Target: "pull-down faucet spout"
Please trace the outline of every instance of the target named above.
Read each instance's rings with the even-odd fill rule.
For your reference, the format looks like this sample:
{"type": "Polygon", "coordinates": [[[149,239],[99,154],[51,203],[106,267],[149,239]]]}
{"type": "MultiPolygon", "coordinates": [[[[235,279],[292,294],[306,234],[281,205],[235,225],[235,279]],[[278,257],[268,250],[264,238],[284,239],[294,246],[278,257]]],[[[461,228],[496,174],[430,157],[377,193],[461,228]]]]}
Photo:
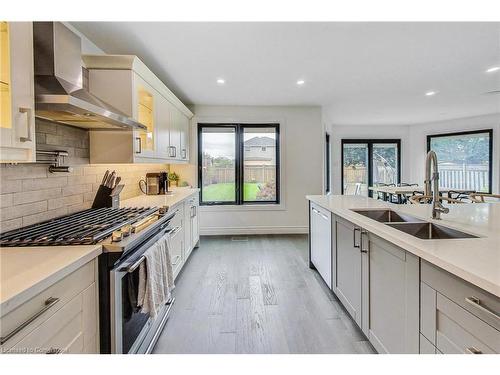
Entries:
{"type": "Polygon", "coordinates": [[[429,151],[426,158],[425,169],[425,179],[424,183],[425,187],[425,192],[423,193],[427,196],[432,196],[432,218],[439,220],[441,213],[448,213],[449,209],[443,206],[440,200],[439,189],[439,177],[437,156],[434,151],[429,151]],[[431,190],[431,180],[433,183],[433,187],[431,190]],[[431,167],[433,172],[431,177],[431,167]]]}

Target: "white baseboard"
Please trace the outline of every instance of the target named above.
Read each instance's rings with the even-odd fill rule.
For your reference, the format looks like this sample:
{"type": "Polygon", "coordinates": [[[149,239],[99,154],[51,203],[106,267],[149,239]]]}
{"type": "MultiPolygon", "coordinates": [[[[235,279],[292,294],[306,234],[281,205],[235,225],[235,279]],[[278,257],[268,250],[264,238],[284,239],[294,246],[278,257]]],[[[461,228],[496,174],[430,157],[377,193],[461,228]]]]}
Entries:
{"type": "Polygon", "coordinates": [[[216,227],[200,228],[200,235],[210,236],[211,235],[243,235],[266,234],[308,234],[308,226],[253,226],[251,227],[216,227]]]}

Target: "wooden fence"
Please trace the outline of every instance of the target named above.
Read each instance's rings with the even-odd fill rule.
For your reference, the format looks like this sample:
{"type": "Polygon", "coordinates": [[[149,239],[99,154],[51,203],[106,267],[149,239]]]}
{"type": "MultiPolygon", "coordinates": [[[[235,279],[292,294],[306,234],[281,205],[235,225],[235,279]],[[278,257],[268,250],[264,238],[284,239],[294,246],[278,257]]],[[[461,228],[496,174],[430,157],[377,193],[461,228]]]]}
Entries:
{"type": "MultiPolygon", "coordinates": [[[[275,181],[276,177],[276,167],[274,166],[262,165],[264,166],[245,166],[244,171],[244,182],[252,182],[263,183],[275,181]]],[[[209,167],[204,169],[203,173],[204,177],[204,185],[207,185],[221,183],[234,183],[235,179],[235,172],[234,167],[222,168],[217,168],[209,167]]]]}

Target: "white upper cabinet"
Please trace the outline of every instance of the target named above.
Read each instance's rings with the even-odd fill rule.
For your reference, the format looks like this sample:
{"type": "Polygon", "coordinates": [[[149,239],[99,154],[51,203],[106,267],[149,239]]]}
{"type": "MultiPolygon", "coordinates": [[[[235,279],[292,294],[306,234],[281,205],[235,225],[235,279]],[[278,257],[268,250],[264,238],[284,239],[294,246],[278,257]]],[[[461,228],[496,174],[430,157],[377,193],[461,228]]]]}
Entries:
{"type": "Polygon", "coordinates": [[[33,28],[31,22],[8,22],[0,21],[0,28],[0,121],[0,162],[32,162],[36,161],[35,146],[34,99],[33,40],[33,28]]]}
{"type": "Polygon", "coordinates": [[[135,56],[109,55],[84,55],[83,59],[89,72],[89,91],[95,95],[145,126],[147,130],[121,131],[90,131],[90,163],[150,163],[157,162],[180,163],[189,161],[188,152],[189,144],[189,120],[193,115],[185,105],[135,56]]]}

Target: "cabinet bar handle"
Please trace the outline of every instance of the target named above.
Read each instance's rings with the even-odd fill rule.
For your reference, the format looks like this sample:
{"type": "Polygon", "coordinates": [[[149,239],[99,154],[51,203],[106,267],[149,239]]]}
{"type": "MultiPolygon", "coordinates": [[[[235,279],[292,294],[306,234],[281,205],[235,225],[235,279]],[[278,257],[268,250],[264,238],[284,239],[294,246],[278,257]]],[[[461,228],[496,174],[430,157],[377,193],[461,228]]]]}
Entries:
{"type": "Polygon", "coordinates": [[[20,325],[8,334],[6,336],[0,337],[0,345],[2,345],[22,330],[31,323],[48,310],[52,307],[58,302],[59,302],[59,298],[49,297],[45,302],[43,308],[36,313],[30,317],[20,325]]]}
{"type": "Polygon", "coordinates": [[[182,159],[186,159],[187,156],[186,149],[182,149],[181,153],[182,157],[182,159]]]}
{"type": "Polygon", "coordinates": [[[356,248],[360,248],[360,244],[356,244],[356,232],[361,230],[360,228],[354,227],[353,232],[353,247],[356,248]]]}
{"type": "Polygon", "coordinates": [[[360,233],[360,251],[363,253],[368,253],[368,249],[363,249],[363,235],[367,235],[369,233],[365,230],[361,230],[360,233]]]}
{"type": "Polygon", "coordinates": [[[138,151],[135,152],[139,154],[142,153],[142,142],[140,137],[136,137],[136,139],[138,142],[138,151]]]}
{"type": "Polygon", "coordinates": [[[485,313],[498,320],[500,320],[500,315],[496,312],[488,308],[481,304],[481,300],[474,296],[470,296],[472,297],[467,297],[465,298],[465,302],[470,303],[468,304],[472,305],[481,311],[485,313]]]}
{"type": "Polygon", "coordinates": [[[20,137],[20,141],[23,142],[31,142],[33,141],[33,137],[32,132],[33,134],[32,125],[32,120],[31,122],[32,114],[32,108],[20,107],[19,110],[20,113],[25,113],[27,118],[27,137],[20,137]]]}
{"type": "Polygon", "coordinates": [[[482,354],[482,351],[478,349],[477,349],[474,347],[468,347],[467,349],[466,347],[466,352],[470,354],[482,354]]]}

